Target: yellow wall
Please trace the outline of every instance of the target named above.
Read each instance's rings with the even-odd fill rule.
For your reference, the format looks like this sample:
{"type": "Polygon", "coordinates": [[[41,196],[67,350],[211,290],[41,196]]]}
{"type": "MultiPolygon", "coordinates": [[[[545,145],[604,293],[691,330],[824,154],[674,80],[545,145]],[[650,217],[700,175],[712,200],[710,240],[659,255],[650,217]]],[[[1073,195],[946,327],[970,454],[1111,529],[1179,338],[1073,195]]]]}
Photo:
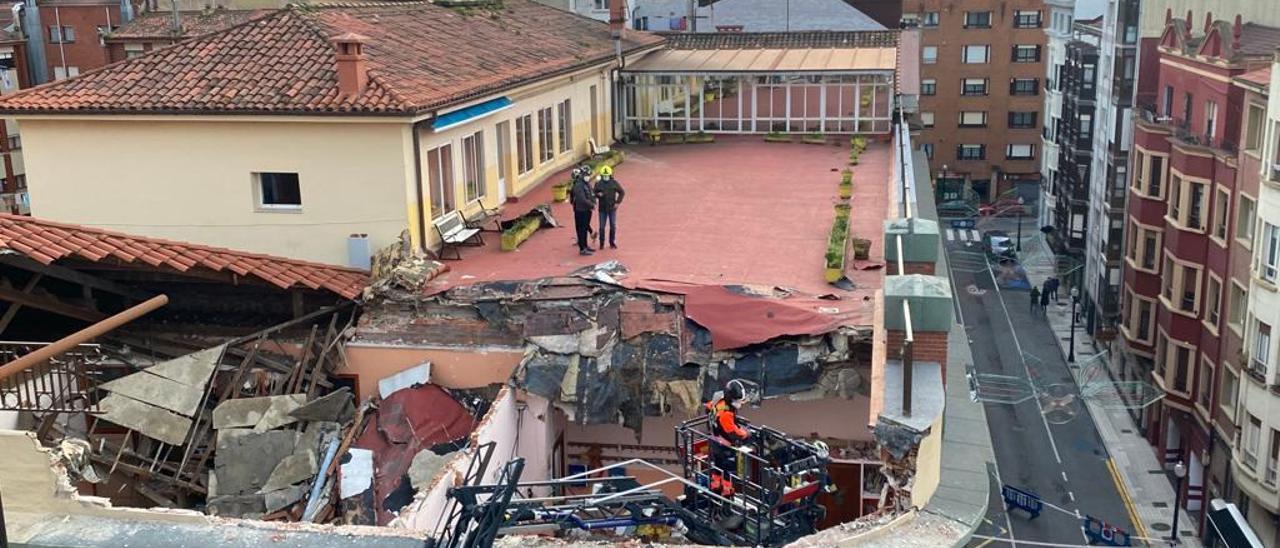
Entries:
{"type": "Polygon", "coordinates": [[[921,441],[917,453],[915,477],[912,487],[912,506],[919,508],[923,508],[934,494],[940,481],[941,463],[941,451],[943,431],[943,420],[940,415],[926,435],[921,441]]]}
{"type": "Polygon", "coordinates": [[[405,227],[406,189],[412,178],[408,123],[404,120],[379,123],[312,121],[224,121],[214,118],[155,118],[148,120],[72,120],[20,119],[33,215],[53,220],[90,225],[142,235],[175,239],[336,264],[347,264],[347,236],[352,233],[368,233],[372,250],[391,243],[405,227]],[[262,171],[298,172],[302,199],[301,211],[264,211],[257,208],[252,173],[262,171]]]}
{"type": "MultiPolygon", "coordinates": [[[[595,85],[597,94],[597,145],[607,145],[612,141],[611,110],[612,95],[607,66],[512,91],[504,95],[515,101],[512,107],[489,116],[436,133],[428,126],[420,129],[423,196],[426,201],[435,199],[431,185],[431,169],[428,165],[428,151],[445,144],[451,144],[453,158],[455,207],[464,208],[467,204],[463,178],[462,139],[479,131],[483,132],[486,191],[483,201],[488,208],[497,205],[499,196],[497,126],[506,121],[508,132],[508,156],[502,160],[509,163],[508,198],[524,196],[548,176],[580,161],[589,154],[588,140],[591,136],[591,86],[595,85]],[[554,124],[558,124],[556,105],[566,99],[570,100],[572,129],[569,134],[573,144],[568,152],[558,153],[558,143],[553,143],[554,158],[545,163],[538,162],[539,137],[537,129],[538,110],[550,107],[554,124]],[[516,145],[516,118],[531,113],[533,141],[533,169],[523,174],[517,174],[516,145]]],[[[430,203],[426,204],[428,243],[434,248],[439,242],[438,235],[430,224],[430,203]]],[[[553,142],[558,138],[558,132],[553,131],[553,142]]]]}

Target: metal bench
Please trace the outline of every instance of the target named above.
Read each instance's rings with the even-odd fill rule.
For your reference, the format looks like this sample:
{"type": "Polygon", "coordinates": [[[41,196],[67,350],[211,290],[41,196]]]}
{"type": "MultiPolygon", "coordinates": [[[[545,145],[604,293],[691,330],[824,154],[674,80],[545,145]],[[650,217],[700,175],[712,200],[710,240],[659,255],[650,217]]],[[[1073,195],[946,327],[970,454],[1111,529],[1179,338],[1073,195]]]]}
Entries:
{"type": "Polygon", "coordinates": [[[446,251],[453,248],[455,259],[462,259],[458,247],[464,245],[472,245],[483,246],[484,242],[479,229],[468,227],[462,214],[455,210],[431,221],[442,240],[441,249],[439,255],[441,259],[447,259],[446,251]]]}
{"type": "Polygon", "coordinates": [[[476,211],[470,216],[464,216],[465,224],[467,228],[477,229],[481,231],[486,231],[485,225],[492,223],[494,232],[502,232],[501,221],[502,206],[486,207],[480,199],[476,199],[465,206],[463,210],[472,210],[476,211]]]}

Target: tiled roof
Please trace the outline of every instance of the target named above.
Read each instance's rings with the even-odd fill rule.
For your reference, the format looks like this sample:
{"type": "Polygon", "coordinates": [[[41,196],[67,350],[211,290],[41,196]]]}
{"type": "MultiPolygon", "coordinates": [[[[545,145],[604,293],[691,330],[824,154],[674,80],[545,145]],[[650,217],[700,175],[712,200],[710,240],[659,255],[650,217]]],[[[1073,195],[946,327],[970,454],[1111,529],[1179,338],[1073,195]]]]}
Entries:
{"type": "Polygon", "coordinates": [[[1247,72],[1236,77],[1236,79],[1264,88],[1268,88],[1271,80],[1272,66],[1269,64],[1264,67],[1247,72]]]}
{"type": "Polygon", "coordinates": [[[785,2],[777,0],[721,0],[712,7],[699,10],[699,28],[712,28],[737,25],[747,32],[845,31],[885,30],[885,27],[852,5],[840,0],[789,0],[785,2]]]}
{"type": "Polygon", "coordinates": [[[367,284],[368,274],[361,270],[169,240],[136,236],[85,226],[60,223],[24,216],[0,214],[0,253],[17,252],[46,265],[58,260],[71,257],[95,262],[111,260],[185,272],[196,268],[257,278],[283,289],[302,287],[327,290],[349,299],[356,298],[367,284]]]}
{"type": "MultiPolygon", "coordinates": [[[[1280,44],[1280,28],[1251,23],[1245,23],[1242,28],[1238,53],[1251,56],[1271,56],[1280,44]]],[[[1231,40],[1231,33],[1224,34],[1224,39],[1231,40]]]]}
{"type": "MultiPolygon", "coordinates": [[[[428,4],[395,4],[293,7],[214,33],[64,80],[10,95],[0,100],[0,113],[218,113],[407,115],[446,106],[613,59],[614,47],[608,25],[527,0],[505,0],[501,8],[489,12],[480,8],[454,9],[428,4]],[[369,78],[366,89],[357,96],[340,94],[332,36],[355,32],[370,39],[364,47],[369,78]]],[[[628,30],[621,48],[627,52],[662,43],[660,37],[628,30]]]]}
{"type": "Polygon", "coordinates": [[[196,37],[219,31],[274,12],[275,10],[260,9],[256,10],[234,10],[219,9],[208,12],[198,11],[180,12],[181,33],[176,34],[172,31],[173,17],[172,12],[152,12],[140,15],[128,23],[118,28],[105,37],[108,41],[120,39],[131,40],[153,38],[196,37]]]}
{"type": "Polygon", "coordinates": [[[896,47],[898,42],[898,30],[881,30],[879,31],[820,31],[798,32],[765,32],[759,33],[741,32],[711,33],[661,33],[667,42],[667,47],[671,49],[800,49],[827,48],[861,48],[896,47]]]}

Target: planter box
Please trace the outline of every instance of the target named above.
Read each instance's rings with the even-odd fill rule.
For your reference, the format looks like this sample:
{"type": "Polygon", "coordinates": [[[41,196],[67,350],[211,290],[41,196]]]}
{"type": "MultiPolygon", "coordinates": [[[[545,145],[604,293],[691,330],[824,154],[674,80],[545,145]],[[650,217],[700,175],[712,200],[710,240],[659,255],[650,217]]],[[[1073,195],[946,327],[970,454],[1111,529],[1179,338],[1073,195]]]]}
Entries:
{"type": "Polygon", "coordinates": [[[553,198],[555,202],[560,203],[568,201],[568,197],[570,186],[563,184],[552,186],[553,190],[553,198]]]}
{"type": "Polygon", "coordinates": [[[829,283],[834,283],[840,279],[843,275],[843,268],[834,268],[828,267],[825,271],[825,280],[829,283]]]}
{"type": "Polygon", "coordinates": [[[503,232],[501,240],[501,249],[504,251],[514,251],[522,243],[534,234],[541,226],[541,220],[536,218],[531,218],[528,220],[517,221],[516,225],[503,232]]]}
{"type": "Polygon", "coordinates": [[[839,197],[844,200],[851,199],[852,193],[852,185],[844,185],[842,184],[838,186],[839,192],[839,197]]]}
{"type": "Polygon", "coordinates": [[[827,144],[827,140],[825,136],[804,136],[801,141],[806,144],[823,145],[827,144]]]}
{"type": "Polygon", "coordinates": [[[696,144],[707,143],[713,143],[715,139],[714,135],[708,134],[693,134],[687,136],[685,140],[686,143],[696,144]]]}
{"type": "Polygon", "coordinates": [[[784,135],[765,135],[764,140],[771,143],[788,143],[792,142],[791,137],[784,135]]]}
{"type": "Polygon", "coordinates": [[[680,133],[663,133],[663,140],[671,144],[680,144],[686,142],[686,134],[680,133]]]}

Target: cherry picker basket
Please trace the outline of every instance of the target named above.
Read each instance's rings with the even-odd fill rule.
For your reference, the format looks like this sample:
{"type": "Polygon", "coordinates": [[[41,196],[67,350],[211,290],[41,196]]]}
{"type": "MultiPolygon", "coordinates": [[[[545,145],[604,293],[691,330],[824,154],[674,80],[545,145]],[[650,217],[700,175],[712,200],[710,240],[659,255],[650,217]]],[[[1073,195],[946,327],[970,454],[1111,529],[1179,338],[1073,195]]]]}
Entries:
{"type": "Polygon", "coordinates": [[[764,546],[782,545],[814,532],[826,511],[817,501],[817,496],[828,486],[827,467],[829,456],[823,446],[793,439],[772,428],[753,425],[739,418],[739,422],[750,434],[749,439],[735,446],[716,436],[711,432],[709,416],[686,420],[676,428],[676,449],[683,468],[684,477],[703,488],[686,487],[681,501],[684,507],[722,532],[736,544],[764,546]],[[723,474],[733,486],[732,494],[726,496],[712,489],[712,472],[723,474]],[[733,465],[724,470],[716,466],[714,454],[717,450],[731,452],[733,465]]]}

